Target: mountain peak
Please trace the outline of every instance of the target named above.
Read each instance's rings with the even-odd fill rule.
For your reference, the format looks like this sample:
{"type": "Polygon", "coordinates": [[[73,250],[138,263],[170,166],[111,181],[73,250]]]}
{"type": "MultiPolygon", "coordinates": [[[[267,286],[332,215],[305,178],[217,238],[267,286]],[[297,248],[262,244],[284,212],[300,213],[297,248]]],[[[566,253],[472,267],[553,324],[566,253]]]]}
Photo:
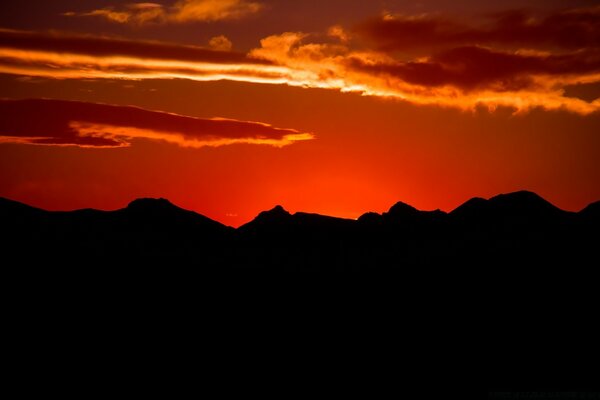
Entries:
{"type": "Polygon", "coordinates": [[[275,227],[287,226],[293,218],[291,214],[280,205],[278,205],[270,210],[261,212],[251,221],[243,225],[239,228],[243,231],[250,231],[268,229],[275,227]]]}
{"type": "Polygon", "coordinates": [[[275,207],[267,211],[263,211],[259,213],[259,215],[254,219],[259,220],[266,220],[270,221],[279,220],[286,220],[291,217],[291,214],[280,205],[276,205],[275,207]]]}
{"type": "Polygon", "coordinates": [[[529,213],[533,212],[535,213],[544,212],[561,211],[555,206],[537,194],[526,190],[497,195],[489,199],[490,204],[507,209],[513,210],[515,212],[529,213]]]}
{"type": "Polygon", "coordinates": [[[403,202],[399,201],[391,207],[387,213],[388,215],[392,216],[409,215],[413,215],[419,213],[419,211],[415,208],[403,202]]]}
{"type": "Polygon", "coordinates": [[[367,224],[373,224],[380,223],[382,220],[382,215],[379,214],[374,212],[367,212],[363,214],[357,219],[360,223],[367,224]]]}
{"type": "Polygon", "coordinates": [[[451,212],[455,218],[465,218],[473,220],[477,220],[482,218],[487,219],[491,218],[504,221],[515,220],[525,221],[546,220],[553,216],[566,214],[566,212],[558,208],[537,194],[529,191],[522,190],[514,192],[502,194],[492,197],[488,200],[480,198],[472,198],[451,212]]]}
{"type": "Polygon", "coordinates": [[[265,212],[274,215],[289,215],[291,214],[280,205],[276,205],[275,207],[270,210],[269,210],[265,212]]]}
{"type": "Polygon", "coordinates": [[[46,211],[23,203],[2,197],[0,197],[0,216],[7,216],[14,217],[18,215],[22,215],[24,213],[30,214],[34,214],[45,213],[46,211]]]}
{"type": "Polygon", "coordinates": [[[518,191],[500,194],[490,198],[490,201],[512,201],[527,202],[548,203],[547,201],[537,194],[533,192],[525,190],[518,191]]]}
{"type": "Polygon", "coordinates": [[[152,209],[168,209],[179,208],[174,205],[168,200],[164,198],[139,198],[132,201],[128,204],[127,209],[131,210],[152,209]]]}
{"type": "Polygon", "coordinates": [[[473,197],[462,204],[453,210],[449,213],[454,216],[458,216],[463,217],[469,215],[475,214],[479,214],[489,207],[488,200],[480,197],[473,197]]]}
{"type": "Polygon", "coordinates": [[[600,220],[600,201],[599,201],[592,203],[579,212],[579,214],[585,217],[590,218],[596,220],[600,220]]]}

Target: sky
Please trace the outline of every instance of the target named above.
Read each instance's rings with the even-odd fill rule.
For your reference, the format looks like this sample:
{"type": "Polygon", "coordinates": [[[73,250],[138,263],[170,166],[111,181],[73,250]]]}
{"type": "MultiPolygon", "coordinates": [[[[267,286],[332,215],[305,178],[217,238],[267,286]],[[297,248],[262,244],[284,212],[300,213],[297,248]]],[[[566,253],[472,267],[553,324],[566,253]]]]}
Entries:
{"type": "Polygon", "coordinates": [[[292,212],[301,211],[355,218],[368,211],[384,212],[399,200],[421,209],[450,211],[472,197],[487,197],[518,190],[532,190],[563,209],[577,211],[600,198],[600,0],[520,0],[490,1],[470,0],[390,1],[334,0],[167,0],[147,2],[107,0],[71,1],[23,0],[0,3],[0,196],[50,210],[69,210],[82,208],[119,209],[138,197],[160,197],[231,226],[238,226],[278,204],[292,212]]]}

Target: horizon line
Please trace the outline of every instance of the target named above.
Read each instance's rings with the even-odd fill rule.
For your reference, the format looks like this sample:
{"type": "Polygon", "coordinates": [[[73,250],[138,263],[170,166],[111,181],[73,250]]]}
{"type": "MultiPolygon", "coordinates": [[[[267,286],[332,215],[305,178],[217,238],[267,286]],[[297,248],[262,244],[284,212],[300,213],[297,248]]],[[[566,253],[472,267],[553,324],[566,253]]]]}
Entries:
{"type": "MultiPolygon", "coordinates": [[[[271,211],[279,207],[291,215],[295,215],[300,213],[317,215],[352,221],[357,220],[362,216],[369,213],[380,215],[387,213],[396,204],[401,203],[409,206],[420,212],[433,212],[438,211],[446,214],[450,214],[465,204],[475,199],[479,199],[487,201],[500,196],[513,195],[521,193],[533,194],[557,209],[566,213],[578,213],[584,210],[591,205],[600,202],[600,199],[590,202],[579,210],[575,211],[571,210],[566,210],[557,206],[556,205],[537,193],[529,190],[522,189],[515,191],[500,193],[487,198],[477,196],[471,197],[461,203],[450,211],[445,211],[438,208],[431,210],[422,210],[400,200],[392,204],[387,210],[380,213],[373,211],[364,211],[358,217],[354,218],[339,217],[334,215],[322,214],[317,212],[301,211],[289,212],[284,206],[277,204],[267,209],[258,212],[253,219],[239,225],[236,229],[256,219],[261,213],[271,211]]],[[[137,197],[127,203],[124,207],[113,209],[105,209],[88,207],[80,208],[55,210],[51,210],[29,204],[22,201],[12,199],[4,196],[0,196],[0,200],[5,200],[21,204],[41,211],[53,213],[63,213],[90,210],[102,212],[113,212],[126,209],[135,201],[144,200],[165,201],[174,207],[197,214],[226,226],[233,227],[195,210],[181,207],[164,197],[137,197]]]]}

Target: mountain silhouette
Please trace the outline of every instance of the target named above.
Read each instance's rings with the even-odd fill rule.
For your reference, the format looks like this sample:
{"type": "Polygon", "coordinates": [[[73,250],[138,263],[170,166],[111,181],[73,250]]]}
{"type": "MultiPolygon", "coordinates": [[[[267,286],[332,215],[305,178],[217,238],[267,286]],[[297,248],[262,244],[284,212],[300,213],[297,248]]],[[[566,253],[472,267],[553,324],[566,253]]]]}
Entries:
{"type": "Polygon", "coordinates": [[[20,216],[40,214],[45,212],[44,210],[27,205],[19,202],[4,198],[0,197],[0,216],[2,219],[9,218],[12,216],[20,216]]]}
{"type": "Polygon", "coordinates": [[[600,221],[600,201],[599,201],[592,203],[579,212],[579,214],[581,217],[590,221],[596,221],[596,222],[600,221]]]}
{"type": "Polygon", "coordinates": [[[292,214],[285,210],[282,206],[279,205],[270,210],[262,212],[253,220],[248,223],[241,226],[238,230],[241,234],[268,235],[292,235],[305,234],[313,237],[336,233],[338,233],[344,229],[350,229],[354,224],[353,220],[321,215],[312,213],[299,212],[292,214]]]}
{"type": "Polygon", "coordinates": [[[192,211],[185,210],[174,205],[166,199],[141,198],[133,201],[124,209],[118,211],[124,218],[128,219],[130,223],[150,228],[155,226],[161,229],[167,229],[178,232],[191,230],[205,234],[220,235],[231,230],[218,222],[192,211]]]}
{"type": "Polygon", "coordinates": [[[368,212],[362,215],[358,219],[359,223],[368,225],[379,224],[383,224],[399,226],[412,226],[420,224],[427,224],[433,221],[440,221],[445,219],[447,215],[445,212],[439,210],[429,211],[422,211],[402,202],[397,202],[386,212],[379,214],[372,212],[368,212]]]}
{"type": "MultiPolygon", "coordinates": [[[[220,246],[234,233],[233,229],[199,214],[178,207],[164,199],[138,199],[133,201],[125,208],[113,211],[103,211],[91,209],[83,209],[71,211],[46,211],[5,199],[0,199],[0,212],[5,228],[3,234],[5,243],[9,243],[8,249],[18,254],[21,258],[35,261],[39,258],[70,264],[84,262],[88,263],[125,260],[155,260],[182,262],[193,257],[205,247],[220,246]]],[[[213,263],[212,252],[206,252],[209,262],[213,263]]]]}
{"type": "Polygon", "coordinates": [[[472,222],[477,221],[483,222],[496,221],[524,222],[547,221],[564,216],[567,212],[556,207],[535,193],[527,191],[519,191],[511,193],[498,195],[488,200],[480,198],[472,198],[451,212],[450,215],[455,218],[472,222]]]}
{"type": "Polygon", "coordinates": [[[455,263],[465,266],[493,265],[499,268],[532,268],[545,262],[582,263],[586,260],[597,260],[596,243],[599,238],[600,202],[593,203],[578,213],[563,211],[532,192],[521,191],[500,195],[488,199],[472,198],[449,213],[438,210],[422,211],[399,201],[383,214],[368,212],[354,220],[301,212],[291,213],[279,205],[261,213],[251,221],[234,229],[197,213],[180,208],[165,199],[142,198],[133,201],[125,208],[113,211],[86,209],[72,211],[50,212],[0,197],[0,217],[3,223],[2,238],[6,250],[26,259],[60,260],[65,263],[118,261],[125,260],[226,269],[361,270],[403,271],[410,266],[439,266],[455,263]]]}
{"type": "Polygon", "coordinates": [[[258,234],[263,233],[277,233],[291,229],[291,225],[293,220],[293,216],[280,205],[277,205],[271,210],[260,212],[256,218],[250,222],[238,228],[238,231],[258,234]]]}

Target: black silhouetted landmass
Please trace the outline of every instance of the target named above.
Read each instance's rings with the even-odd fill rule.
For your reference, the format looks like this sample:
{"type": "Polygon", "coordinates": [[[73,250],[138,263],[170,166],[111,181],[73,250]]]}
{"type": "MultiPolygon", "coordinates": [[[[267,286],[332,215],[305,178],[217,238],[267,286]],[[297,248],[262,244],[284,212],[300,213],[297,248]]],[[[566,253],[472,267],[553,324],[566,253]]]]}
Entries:
{"type": "Polygon", "coordinates": [[[255,342],[246,338],[253,332],[264,340],[279,340],[284,350],[311,337],[329,350],[333,342],[347,359],[357,360],[356,344],[385,358],[376,374],[383,369],[397,381],[396,369],[389,369],[390,361],[404,362],[413,375],[402,373],[401,386],[406,398],[466,398],[462,391],[451,397],[442,393],[465,381],[468,386],[493,383],[532,382],[533,376],[555,379],[570,371],[579,378],[585,370],[572,360],[571,354],[588,354],[589,325],[595,315],[584,308],[596,303],[584,298],[587,283],[595,287],[599,256],[600,201],[576,213],[560,210],[533,193],[517,192],[486,199],[471,199],[451,212],[421,211],[399,201],[385,213],[365,213],[357,221],[299,212],[292,214],[279,205],[235,230],[194,212],[184,210],[163,199],[140,199],[117,211],[82,210],[53,213],[0,197],[2,269],[5,286],[9,287],[8,306],[26,321],[39,321],[34,311],[42,308],[47,315],[28,337],[34,344],[58,323],[55,316],[62,308],[77,310],[68,318],[78,336],[81,318],[91,314],[94,322],[85,329],[99,329],[93,311],[112,303],[110,318],[118,317],[117,324],[134,319],[144,309],[152,323],[147,329],[162,333],[172,329],[171,324],[154,324],[156,311],[187,324],[177,334],[195,325],[190,334],[199,342],[237,344],[253,347],[255,342]],[[357,272],[358,282],[338,280],[332,285],[328,279],[293,277],[302,287],[287,294],[303,305],[318,303],[304,312],[309,323],[296,339],[288,334],[302,328],[285,295],[291,285],[282,280],[272,283],[280,271],[357,272]],[[336,326],[341,309],[349,322],[327,338],[327,327],[336,326]],[[241,285],[227,274],[223,284],[204,273],[230,274],[243,277],[241,285]],[[327,303],[314,287],[322,284],[335,300],[327,303]],[[225,326],[210,341],[202,336],[215,326],[225,326]],[[266,321],[256,318],[262,308],[276,310],[266,321]],[[294,325],[279,327],[281,315],[294,320],[294,325]],[[219,316],[217,324],[206,319],[207,313],[219,316]],[[438,393],[421,389],[434,386],[438,393]],[[255,304],[262,293],[268,298],[255,304]],[[389,358],[395,349],[403,353],[389,358]],[[413,393],[405,386],[413,381],[413,393]]]}
{"type": "Polygon", "coordinates": [[[130,203],[126,208],[114,211],[102,211],[87,209],[68,212],[49,212],[0,197],[3,244],[6,250],[24,262],[42,260],[68,263],[147,262],[196,267],[212,271],[245,269],[334,271],[350,270],[398,272],[418,266],[474,266],[479,265],[502,266],[506,269],[519,267],[538,268],[547,263],[561,263],[572,266],[598,264],[597,246],[600,224],[600,202],[593,203],[578,213],[563,211],[532,192],[522,191],[496,196],[490,199],[472,198],[448,214],[442,211],[421,211],[400,201],[382,214],[369,212],[354,220],[300,212],[291,214],[280,206],[260,213],[255,219],[236,229],[227,226],[194,212],[182,209],[163,199],[139,199],[130,203]]]}
{"type": "Polygon", "coordinates": [[[596,222],[600,221],[600,201],[599,201],[592,203],[586,207],[579,213],[580,217],[585,219],[591,222],[593,221],[596,222]]]}

